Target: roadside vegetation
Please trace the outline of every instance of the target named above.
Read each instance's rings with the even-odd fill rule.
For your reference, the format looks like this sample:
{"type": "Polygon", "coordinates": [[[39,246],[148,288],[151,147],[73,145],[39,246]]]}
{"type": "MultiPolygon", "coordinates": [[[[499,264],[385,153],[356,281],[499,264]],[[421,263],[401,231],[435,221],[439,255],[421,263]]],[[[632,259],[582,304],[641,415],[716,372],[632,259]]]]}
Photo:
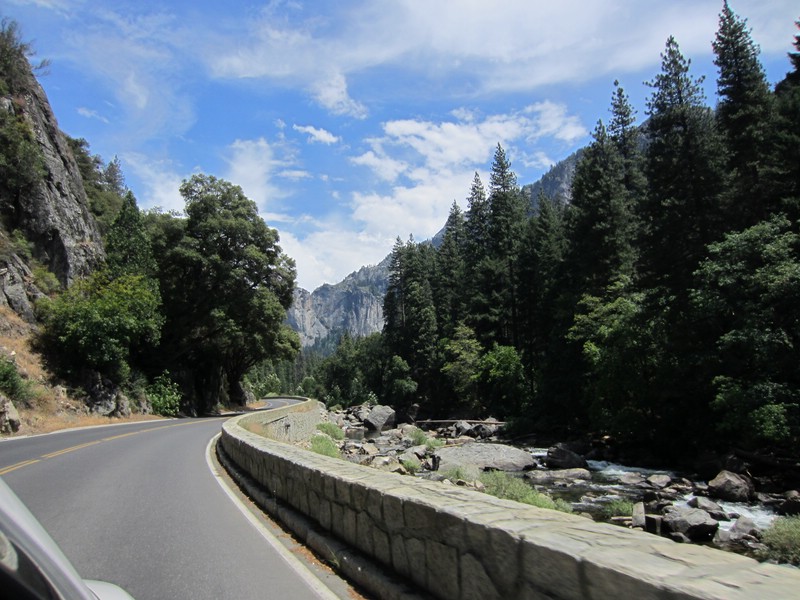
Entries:
{"type": "Polygon", "coordinates": [[[763,559],[781,563],[788,563],[800,567],[800,515],[794,516],[786,516],[777,518],[769,528],[763,533],[762,542],[767,546],[767,550],[761,555],[763,559]]]}
{"type": "Polygon", "coordinates": [[[334,423],[330,422],[324,422],[317,424],[316,429],[324,433],[334,440],[339,441],[344,439],[345,435],[343,430],[339,426],[334,423]]]}
{"type": "Polygon", "coordinates": [[[486,493],[500,498],[507,499],[541,508],[555,510],[569,513],[573,511],[570,504],[560,499],[554,499],[546,494],[537,491],[522,479],[502,471],[488,471],[481,474],[479,478],[480,482],[484,484],[486,493]]]}

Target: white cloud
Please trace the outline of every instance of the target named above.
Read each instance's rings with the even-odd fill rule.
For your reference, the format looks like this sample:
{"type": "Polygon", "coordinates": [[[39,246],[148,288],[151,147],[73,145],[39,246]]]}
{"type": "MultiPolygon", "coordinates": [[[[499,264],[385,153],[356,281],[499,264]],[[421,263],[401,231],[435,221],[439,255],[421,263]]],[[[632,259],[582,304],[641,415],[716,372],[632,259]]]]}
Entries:
{"type": "Polygon", "coordinates": [[[547,139],[554,139],[566,146],[574,144],[587,136],[588,132],[577,116],[569,114],[566,106],[547,101],[532,105],[519,112],[491,115],[477,121],[473,113],[459,112],[470,120],[436,122],[407,119],[389,121],[383,125],[385,136],[366,140],[373,149],[351,159],[352,163],[370,167],[381,180],[394,183],[401,174],[421,183],[441,172],[470,170],[483,167],[491,158],[497,143],[507,148],[523,142],[527,145],[547,139]]]}
{"type": "Polygon", "coordinates": [[[312,84],[312,91],[315,99],[324,107],[334,114],[349,116],[359,119],[363,119],[367,117],[368,112],[365,106],[351,98],[348,93],[346,80],[343,74],[338,72],[332,74],[317,81],[312,84]]]}
{"type": "Polygon", "coordinates": [[[79,107],[77,110],[78,114],[86,118],[98,120],[108,125],[109,120],[96,111],[85,107],[79,107]]]}
{"type": "Polygon", "coordinates": [[[307,171],[298,169],[288,169],[280,171],[275,175],[280,177],[292,180],[309,179],[313,177],[313,175],[307,171]]]}
{"type": "Polygon", "coordinates": [[[522,161],[525,166],[537,169],[548,169],[557,162],[549,157],[544,151],[536,151],[531,154],[524,154],[522,157],[522,161]]]}
{"type": "Polygon", "coordinates": [[[274,183],[273,179],[277,169],[287,166],[285,161],[278,159],[272,146],[264,137],[252,140],[237,139],[228,147],[228,154],[225,158],[228,167],[224,178],[229,181],[241,187],[247,197],[255,202],[263,211],[277,200],[286,196],[286,192],[282,190],[274,183]]]}
{"type": "MultiPolygon", "coordinates": [[[[349,94],[347,85],[381,68],[387,73],[413,74],[416,85],[400,91],[414,93],[431,84],[447,87],[451,93],[476,95],[513,91],[530,91],[543,86],[564,83],[573,84],[602,77],[613,78],[658,65],[660,52],[668,35],[675,35],[687,55],[709,55],[721,4],[709,1],[679,0],[667,3],[643,4],[635,0],[587,3],[582,0],[563,0],[559,2],[503,1],[502,6],[478,0],[440,0],[434,3],[414,2],[377,3],[366,1],[309,9],[292,5],[273,4],[246,34],[220,47],[229,49],[210,58],[215,73],[224,76],[261,78],[306,87],[318,102],[335,114],[364,118],[367,109],[362,100],[349,94]]],[[[792,38],[792,23],[796,17],[796,0],[776,0],[771,3],[739,1],[736,7],[744,15],[750,15],[755,37],[766,51],[785,51],[792,38]]],[[[397,88],[387,84],[384,93],[393,94],[397,88]]]]}
{"type": "Polygon", "coordinates": [[[334,135],[330,132],[324,129],[316,128],[312,126],[307,126],[293,125],[293,129],[297,131],[308,135],[308,141],[311,143],[320,143],[328,145],[336,143],[340,141],[340,138],[334,135]]]}
{"type": "Polygon", "coordinates": [[[381,179],[387,182],[394,182],[400,174],[407,170],[408,166],[403,162],[389,157],[385,153],[379,146],[374,149],[368,151],[363,154],[350,159],[353,164],[365,166],[371,169],[381,179]]]}
{"type": "Polygon", "coordinates": [[[578,117],[574,115],[568,115],[566,106],[548,101],[544,101],[531,105],[525,109],[525,113],[534,115],[531,132],[527,139],[534,140],[544,137],[551,137],[569,143],[574,143],[587,136],[589,131],[583,126],[578,117]]]}
{"type": "Polygon", "coordinates": [[[179,189],[184,177],[177,172],[174,165],[168,161],[154,160],[143,154],[135,153],[126,153],[121,158],[125,168],[130,168],[135,175],[140,181],[144,189],[139,188],[138,204],[142,209],[159,208],[165,211],[176,211],[183,212],[185,205],[184,199],[180,194],[179,189]]]}

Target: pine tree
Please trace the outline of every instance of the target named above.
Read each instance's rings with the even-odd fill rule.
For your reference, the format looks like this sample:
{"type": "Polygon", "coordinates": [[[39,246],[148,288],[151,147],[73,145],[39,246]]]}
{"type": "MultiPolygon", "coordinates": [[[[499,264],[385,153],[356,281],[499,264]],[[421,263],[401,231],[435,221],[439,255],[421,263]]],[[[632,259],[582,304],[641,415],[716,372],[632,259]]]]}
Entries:
{"type": "Polygon", "coordinates": [[[496,299],[497,316],[494,326],[494,341],[500,344],[518,346],[519,340],[517,287],[519,283],[518,260],[521,240],[528,214],[526,202],[516,182],[516,177],[512,170],[502,147],[498,144],[493,160],[490,183],[489,206],[490,262],[484,266],[486,272],[495,274],[488,283],[496,299]]]}
{"type": "Polygon", "coordinates": [[[468,263],[473,266],[479,263],[488,253],[490,236],[489,231],[489,206],[485,189],[478,173],[476,171],[471,185],[470,194],[467,199],[467,210],[465,226],[466,237],[465,244],[465,254],[468,263]]]}
{"type": "MultiPolygon", "coordinates": [[[[777,116],[774,131],[774,157],[772,162],[774,169],[772,176],[776,183],[776,194],[780,199],[783,210],[794,223],[800,221],[800,34],[795,36],[794,46],[798,52],[788,53],[793,68],[776,87],[777,116]]],[[[800,29],[800,19],[795,23],[800,29]]]]}
{"type": "Polygon", "coordinates": [[[723,186],[722,151],[712,111],[704,105],[705,98],[701,87],[702,79],[693,79],[689,74],[690,62],[683,57],[674,38],[669,37],[662,58],[662,70],[649,85],[653,90],[648,106],[649,119],[647,129],[649,141],[646,158],[646,172],[649,183],[647,200],[643,208],[646,229],[643,241],[643,273],[650,288],[662,288],[669,296],[685,297],[694,269],[704,256],[707,244],[720,238],[722,229],[722,212],[719,205],[719,193],[723,186]]]}
{"type": "Polygon", "coordinates": [[[728,202],[732,228],[741,229],[757,223],[774,210],[767,191],[767,183],[764,179],[765,160],[769,155],[770,131],[772,116],[772,97],[763,68],[758,58],[759,49],[752,39],[746,20],[738,18],[726,0],[719,19],[719,28],[712,46],[716,55],[715,64],[718,68],[717,91],[719,98],[717,118],[726,141],[727,164],[731,179],[731,197],[728,202]]]}
{"type": "MultiPolygon", "coordinates": [[[[430,391],[434,384],[432,373],[439,372],[436,367],[437,323],[431,283],[435,267],[435,252],[430,244],[416,244],[412,236],[405,245],[398,239],[391,254],[389,283],[384,301],[384,336],[388,355],[400,357],[410,369],[410,376],[419,386],[418,393],[423,401],[431,397],[430,391]]],[[[395,406],[401,410],[408,407],[395,406]]]]}
{"type": "Polygon", "coordinates": [[[125,274],[142,275],[149,277],[155,277],[157,268],[150,240],[145,228],[141,213],[137,206],[136,200],[132,192],[128,191],[124,196],[121,210],[112,224],[106,239],[107,263],[113,277],[125,274]]]}
{"type": "Polygon", "coordinates": [[[593,133],[594,140],[584,153],[576,169],[572,191],[572,201],[569,213],[570,229],[569,235],[570,245],[567,271],[574,284],[574,293],[578,296],[582,294],[600,296],[612,281],[632,276],[634,261],[633,244],[634,240],[633,213],[625,183],[625,174],[623,158],[601,121],[593,133]]]}
{"type": "Polygon", "coordinates": [[[466,309],[465,287],[466,275],[466,269],[464,257],[465,237],[465,221],[463,213],[457,203],[453,202],[445,227],[444,237],[441,245],[436,254],[436,275],[433,281],[435,302],[437,309],[437,320],[440,328],[441,338],[451,338],[458,324],[464,320],[466,309]]]}

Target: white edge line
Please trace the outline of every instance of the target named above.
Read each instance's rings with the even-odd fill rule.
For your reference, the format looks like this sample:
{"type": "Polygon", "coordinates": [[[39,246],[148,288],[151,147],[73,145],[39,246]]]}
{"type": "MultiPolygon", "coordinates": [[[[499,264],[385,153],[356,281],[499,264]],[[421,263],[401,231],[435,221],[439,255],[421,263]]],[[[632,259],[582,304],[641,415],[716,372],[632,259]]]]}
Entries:
{"type": "Polygon", "coordinates": [[[293,554],[264,526],[229,488],[215,468],[211,457],[214,445],[221,434],[217,433],[210,441],[206,449],[206,461],[210,471],[222,489],[250,523],[286,562],[320,598],[332,600],[339,600],[339,596],[335,594],[293,554]]]}

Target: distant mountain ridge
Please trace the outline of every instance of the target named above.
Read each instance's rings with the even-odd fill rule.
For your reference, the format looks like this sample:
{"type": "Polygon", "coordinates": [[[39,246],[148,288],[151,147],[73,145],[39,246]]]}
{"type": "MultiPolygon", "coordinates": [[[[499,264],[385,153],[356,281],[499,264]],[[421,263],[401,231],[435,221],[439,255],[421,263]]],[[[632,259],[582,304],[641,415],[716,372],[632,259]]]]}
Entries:
{"type": "MultiPolygon", "coordinates": [[[[346,332],[355,337],[362,337],[383,330],[383,299],[387,288],[390,254],[377,265],[364,266],[337,284],[325,284],[311,292],[301,288],[295,290],[293,304],[287,315],[287,323],[299,334],[302,347],[322,346],[328,337],[346,332]]],[[[569,202],[571,198],[571,186],[575,168],[582,152],[579,150],[555,165],[535,183],[522,186],[522,192],[530,199],[532,211],[537,210],[539,194],[569,202]]],[[[444,234],[444,227],[432,240],[433,245],[438,247],[444,234]]]]}

